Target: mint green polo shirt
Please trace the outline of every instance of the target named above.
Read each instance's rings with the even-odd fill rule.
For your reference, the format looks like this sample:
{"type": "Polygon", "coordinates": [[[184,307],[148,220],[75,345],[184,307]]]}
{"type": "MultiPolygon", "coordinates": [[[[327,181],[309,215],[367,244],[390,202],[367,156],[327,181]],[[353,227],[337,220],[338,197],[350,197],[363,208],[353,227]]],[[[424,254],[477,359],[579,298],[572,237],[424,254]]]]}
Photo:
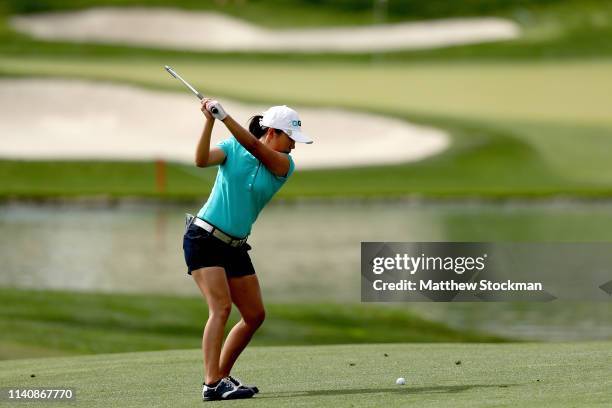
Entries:
{"type": "Polygon", "coordinates": [[[243,238],[250,234],[252,226],[261,211],[292,174],[295,166],[292,157],[288,155],[290,165],[287,177],[280,177],[273,174],[256,158],[249,152],[232,136],[216,145],[224,151],[226,158],[219,167],[214,186],[208,199],[198,213],[197,216],[236,238],[243,238]]]}

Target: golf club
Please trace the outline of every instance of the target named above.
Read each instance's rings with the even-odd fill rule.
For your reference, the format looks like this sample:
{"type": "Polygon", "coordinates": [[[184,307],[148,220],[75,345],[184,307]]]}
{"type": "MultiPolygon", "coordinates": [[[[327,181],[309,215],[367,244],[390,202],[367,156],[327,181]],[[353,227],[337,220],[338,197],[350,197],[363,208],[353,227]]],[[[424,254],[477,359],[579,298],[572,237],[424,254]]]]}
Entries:
{"type": "MultiPolygon", "coordinates": [[[[166,65],[164,68],[170,75],[179,80],[193,93],[199,98],[197,99],[203,100],[204,96],[180,76],[177,72],[173,70],[170,66],[166,65]]],[[[213,113],[217,113],[217,110],[218,109],[214,108],[210,111],[213,113]]]]}

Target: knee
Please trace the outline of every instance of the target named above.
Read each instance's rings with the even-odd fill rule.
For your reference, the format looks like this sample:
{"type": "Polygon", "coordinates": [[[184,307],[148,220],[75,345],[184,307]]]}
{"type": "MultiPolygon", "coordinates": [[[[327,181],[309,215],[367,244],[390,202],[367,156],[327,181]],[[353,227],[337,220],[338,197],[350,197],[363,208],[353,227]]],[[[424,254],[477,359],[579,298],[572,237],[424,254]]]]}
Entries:
{"type": "Polygon", "coordinates": [[[246,324],[254,328],[258,328],[264,322],[266,315],[265,311],[262,307],[262,309],[255,311],[253,311],[243,316],[243,319],[246,324]]]}
{"type": "Polygon", "coordinates": [[[209,319],[216,319],[224,321],[227,321],[231,312],[231,302],[221,302],[210,305],[209,312],[209,319]]]}

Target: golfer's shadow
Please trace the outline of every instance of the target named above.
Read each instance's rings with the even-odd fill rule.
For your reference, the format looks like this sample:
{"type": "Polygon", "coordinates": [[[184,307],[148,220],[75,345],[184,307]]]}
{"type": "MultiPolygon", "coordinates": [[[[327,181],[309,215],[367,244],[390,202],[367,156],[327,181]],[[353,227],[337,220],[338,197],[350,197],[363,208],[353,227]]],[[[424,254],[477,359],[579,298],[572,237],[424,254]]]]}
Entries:
{"type": "Polygon", "coordinates": [[[283,398],[302,397],[325,396],[355,395],[362,394],[375,394],[382,393],[405,394],[436,393],[456,393],[479,388],[506,388],[510,386],[519,385],[517,384],[471,384],[469,385],[435,386],[429,387],[403,387],[383,388],[361,389],[347,389],[325,390],[320,390],[285,392],[278,392],[256,396],[257,399],[268,398],[283,398]]]}

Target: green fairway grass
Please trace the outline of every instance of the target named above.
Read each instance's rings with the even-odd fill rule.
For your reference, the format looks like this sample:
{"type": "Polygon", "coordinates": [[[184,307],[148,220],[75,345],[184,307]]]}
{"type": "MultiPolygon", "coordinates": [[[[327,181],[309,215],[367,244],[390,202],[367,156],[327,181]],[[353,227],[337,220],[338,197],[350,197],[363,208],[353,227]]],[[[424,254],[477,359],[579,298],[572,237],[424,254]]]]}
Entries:
{"type": "MultiPolygon", "coordinates": [[[[86,293],[59,291],[42,291],[7,288],[0,288],[0,300],[4,306],[0,309],[0,359],[7,359],[64,354],[102,353],[199,347],[208,314],[204,298],[172,296],[86,293]]],[[[283,345],[385,342],[501,342],[504,338],[478,333],[451,329],[443,324],[425,320],[407,310],[401,310],[373,305],[349,304],[312,304],[289,303],[285,304],[266,304],[267,320],[254,338],[255,345],[283,345]]],[[[230,321],[235,323],[238,315],[234,312],[230,321]]]]}
{"type": "MultiPolygon", "coordinates": [[[[463,407],[609,407],[611,403],[612,371],[609,362],[612,357],[612,342],[592,343],[524,344],[386,344],[280,347],[249,347],[238,362],[233,374],[259,387],[261,393],[247,401],[222,402],[224,406],[275,407],[297,406],[302,407],[463,407]],[[407,384],[403,386],[394,385],[397,377],[406,377],[407,384]]],[[[187,350],[21,360],[0,362],[0,387],[73,387],[76,391],[77,406],[98,407],[121,406],[140,407],[161,406],[186,407],[201,404],[201,386],[202,378],[201,351],[187,350]]],[[[67,403],[53,406],[74,406],[67,403]]]]}

